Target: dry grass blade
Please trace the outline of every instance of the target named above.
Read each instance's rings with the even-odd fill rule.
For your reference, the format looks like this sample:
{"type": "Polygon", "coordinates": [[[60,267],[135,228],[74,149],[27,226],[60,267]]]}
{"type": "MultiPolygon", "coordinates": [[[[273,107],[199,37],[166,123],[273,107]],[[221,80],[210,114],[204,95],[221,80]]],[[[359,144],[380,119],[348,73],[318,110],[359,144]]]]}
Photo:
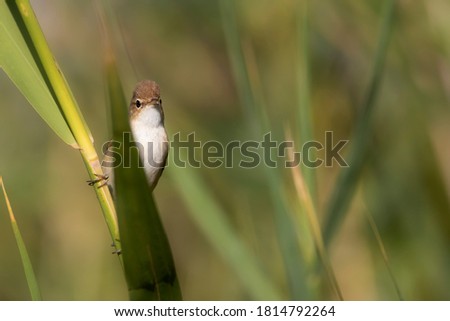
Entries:
{"type": "MultiPolygon", "coordinates": [[[[311,228],[311,232],[320,258],[324,266],[333,289],[340,300],[344,300],[333,269],[326,250],[322,235],[320,226],[312,199],[309,191],[305,183],[305,181],[300,169],[297,165],[296,167],[291,167],[292,176],[298,196],[303,206],[311,228]]],[[[288,150],[288,154],[291,159],[294,159],[294,152],[291,146],[288,150]]],[[[292,141],[291,135],[287,129],[286,134],[286,141],[292,141]]]]}
{"type": "Polygon", "coordinates": [[[372,231],[373,231],[376,241],[381,253],[382,257],[394,286],[397,295],[399,299],[400,300],[404,300],[398,284],[396,279],[390,266],[389,259],[383,242],[378,228],[372,216],[368,211],[366,215],[366,216],[372,231]]]}

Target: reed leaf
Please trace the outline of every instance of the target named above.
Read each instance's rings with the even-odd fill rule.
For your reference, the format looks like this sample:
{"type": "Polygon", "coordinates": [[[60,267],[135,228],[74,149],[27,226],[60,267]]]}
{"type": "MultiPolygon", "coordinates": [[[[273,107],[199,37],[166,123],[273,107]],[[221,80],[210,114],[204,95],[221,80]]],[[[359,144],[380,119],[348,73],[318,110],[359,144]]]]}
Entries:
{"type": "MultiPolygon", "coordinates": [[[[0,13],[6,22],[2,19],[0,23],[3,27],[0,32],[1,39],[5,41],[5,45],[1,47],[0,52],[7,51],[1,54],[3,68],[14,71],[13,80],[21,91],[26,95],[31,92],[35,94],[27,97],[33,106],[56,133],[75,148],[79,150],[91,180],[95,181],[103,174],[98,156],[93,144],[93,139],[89,129],[69,87],[51,52],[31,6],[28,0],[13,0],[0,3],[0,13]],[[24,56],[23,60],[12,60],[8,55],[24,56]],[[29,85],[28,72],[35,81],[29,85]],[[42,98],[38,100],[35,96],[41,97],[36,92],[42,90],[42,98]],[[67,134],[68,129],[72,136],[67,134]],[[30,86],[35,86],[32,90],[30,86]],[[15,73],[16,69],[20,71],[15,73]]],[[[119,250],[121,245],[115,242],[119,239],[114,205],[108,188],[94,188],[103,212],[112,240],[119,250]]]]}
{"type": "Polygon", "coordinates": [[[76,141],[59,109],[59,107],[47,85],[44,74],[42,72],[42,67],[35,58],[36,52],[30,39],[26,37],[27,32],[20,15],[15,4],[10,1],[0,1],[0,66],[36,111],[55,133],[66,143],[76,147],[76,141]]]}
{"type": "Polygon", "coordinates": [[[143,169],[139,166],[139,155],[136,147],[126,146],[123,141],[124,133],[131,133],[128,118],[127,106],[118,72],[113,58],[110,54],[107,63],[107,75],[109,99],[112,113],[113,135],[114,140],[122,143],[116,152],[122,156],[115,159],[114,177],[116,202],[124,269],[129,291],[130,300],[182,300],[181,292],[170,247],[162,223],[143,169]],[[130,166],[125,166],[121,161],[126,159],[130,161],[130,166]]]}

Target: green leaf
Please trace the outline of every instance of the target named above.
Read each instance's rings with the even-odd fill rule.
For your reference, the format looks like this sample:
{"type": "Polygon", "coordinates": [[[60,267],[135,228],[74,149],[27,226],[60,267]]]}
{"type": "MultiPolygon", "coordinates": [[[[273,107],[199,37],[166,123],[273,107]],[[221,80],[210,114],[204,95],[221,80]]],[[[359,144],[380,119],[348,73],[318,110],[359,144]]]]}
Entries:
{"type": "Polygon", "coordinates": [[[8,210],[13,231],[19,250],[22,262],[31,296],[34,301],[42,300],[39,288],[34,272],[27,250],[21,234],[16,220],[9,200],[6,191],[3,181],[2,177],[0,175],[0,185],[2,186],[3,192],[8,210]]]}
{"type": "Polygon", "coordinates": [[[332,237],[344,218],[353,196],[362,170],[364,166],[369,144],[367,144],[372,134],[372,129],[371,122],[377,95],[378,95],[382,79],[384,63],[386,56],[391,33],[393,26],[395,14],[395,0],[386,0],[384,6],[383,20],[378,41],[378,46],[374,60],[374,64],[371,78],[356,126],[353,136],[351,150],[349,157],[349,167],[342,169],[340,173],[331,196],[326,212],[326,216],[324,224],[324,237],[326,246],[330,245],[332,237]]]}
{"type": "MultiPolygon", "coordinates": [[[[309,71],[310,67],[309,56],[309,22],[308,18],[309,8],[308,0],[297,2],[297,20],[299,37],[298,42],[298,62],[297,66],[298,104],[298,118],[297,125],[300,135],[299,146],[302,146],[305,142],[313,141],[313,118],[310,100],[310,79],[309,71]]],[[[302,172],[304,173],[305,181],[310,192],[314,203],[316,203],[316,176],[315,178],[316,169],[306,166],[302,163],[302,172]]],[[[315,153],[313,149],[310,148],[308,156],[311,160],[315,158],[315,153]]]]}
{"type": "Polygon", "coordinates": [[[8,7],[6,1],[0,1],[0,66],[26,98],[36,111],[59,137],[65,142],[73,146],[77,144],[51,93],[41,72],[33,56],[31,42],[24,38],[21,31],[25,30],[25,26],[21,22],[20,14],[16,11],[14,6],[8,7]]]}
{"type": "MultiPolygon", "coordinates": [[[[3,36],[10,40],[2,54],[4,66],[20,81],[17,87],[27,89],[34,95],[42,94],[48,101],[35,100],[31,102],[35,109],[40,113],[43,118],[67,134],[67,130],[72,134],[63,136],[66,141],[79,150],[91,180],[94,181],[103,175],[98,155],[93,145],[93,138],[75,99],[49,47],[31,6],[28,0],[16,0],[7,2],[8,7],[2,2],[3,30],[3,36]],[[9,57],[17,52],[18,57],[22,54],[25,58],[16,62],[9,57]],[[28,71],[38,81],[29,83],[37,87],[29,87],[28,71]],[[50,92],[54,100],[44,94],[50,92]],[[27,64],[32,67],[22,69],[27,64]]],[[[104,217],[116,248],[121,249],[118,240],[118,231],[114,206],[108,188],[94,188],[103,211],[104,217]]]]}
{"type": "MultiPolygon", "coordinates": [[[[182,297],[170,247],[149,186],[143,169],[138,167],[139,157],[137,148],[129,148],[122,143],[117,152],[125,159],[130,159],[132,165],[126,168],[120,163],[120,159],[116,158],[114,173],[116,204],[122,248],[123,261],[130,299],[135,300],[181,300],[182,297]]],[[[122,142],[124,133],[130,133],[126,104],[120,79],[114,61],[109,58],[108,69],[108,88],[112,112],[113,136],[115,141],[122,142]]]]}

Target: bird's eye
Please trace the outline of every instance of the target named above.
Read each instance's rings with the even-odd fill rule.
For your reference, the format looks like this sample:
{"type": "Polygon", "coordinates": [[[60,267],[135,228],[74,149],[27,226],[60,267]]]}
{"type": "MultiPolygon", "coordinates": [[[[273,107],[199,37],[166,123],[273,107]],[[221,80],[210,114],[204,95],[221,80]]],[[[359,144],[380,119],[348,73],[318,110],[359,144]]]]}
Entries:
{"type": "Polygon", "coordinates": [[[137,108],[140,108],[142,105],[141,101],[138,99],[137,99],[135,103],[137,108]]]}
{"type": "Polygon", "coordinates": [[[159,104],[162,105],[162,99],[159,99],[159,104]]]}

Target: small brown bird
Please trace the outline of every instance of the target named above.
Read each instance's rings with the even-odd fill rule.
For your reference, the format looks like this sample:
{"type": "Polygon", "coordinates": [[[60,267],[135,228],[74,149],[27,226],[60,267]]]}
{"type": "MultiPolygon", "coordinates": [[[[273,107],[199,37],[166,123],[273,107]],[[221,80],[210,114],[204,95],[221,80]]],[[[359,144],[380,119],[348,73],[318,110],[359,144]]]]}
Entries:
{"type": "Polygon", "coordinates": [[[134,91],[129,107],[129,119],[134,139],[144,147],[143,152],[140,156],[143,163],[149,185],[153,191],[157,184],[166,164],[168,153],[168,139],[164,124],[164,115],[160,93],[160,87],[156,82],[149,80],[145,80],[138,83],[134,91]]]}
{"type": "MultiPolygon", "coordinates": [[[[156,82],[149,80],[144,80],[137,84],[133,93],[129,106],[129,120],[134,140],[137,144],[143,146],[140,150],[140,158],[143,164],[149,186],[153,190],[157,184],[166,164],[168,153],[168,139],[164,124],[164,115],[160,93],[160,87],[156,82]]],[[[113,193],[114,177],[112,167],[104,167],[104,171],[108,179],[108,185],[113,193]]],[[[108,163],[112,163],[112,155],[106,152],[102,164],[108,163]]]]}

